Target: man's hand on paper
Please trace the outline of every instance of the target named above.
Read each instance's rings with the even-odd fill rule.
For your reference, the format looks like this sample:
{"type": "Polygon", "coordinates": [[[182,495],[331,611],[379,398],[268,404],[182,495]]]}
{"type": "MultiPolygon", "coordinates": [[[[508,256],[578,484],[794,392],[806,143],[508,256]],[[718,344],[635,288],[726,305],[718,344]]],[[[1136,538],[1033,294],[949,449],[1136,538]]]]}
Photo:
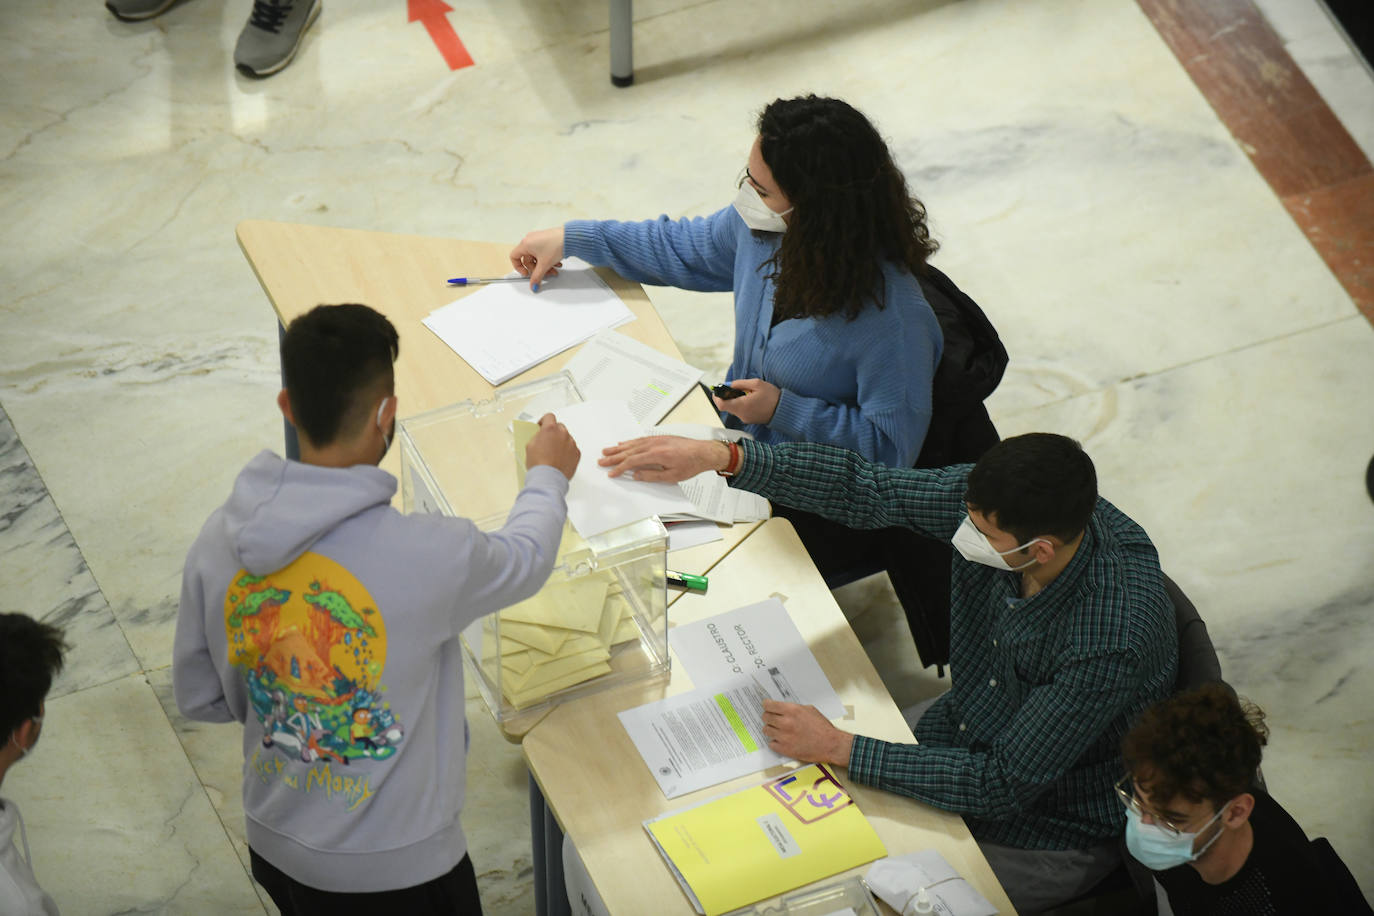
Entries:
{"type": "Polygon", "coordinates": [[[730,459],[730,448],[725,442],[707,441],[674,436],[654,436],[625,441],[604,449],[598,465],[609,469],[609,477],[617,477],[627,473],[635,480],[653,482],[677,482],[689,479],[705,471],[726,469],[730,459]]]}
{"type": "Polygon", "coordinates": [[[769,748],[778,753],[807,763],[826,763],[848,767],[854,735],[834,727],[816,707],[766,699],[763,704],[763,733],[769,742],[769,748]]]}
{"type": "Polygon", "coordinates": [[[729,383],[731,387],[745,391],[746,395],[726,400],[712,398],[718,409],[734,415],[745,423],[765,425],[771,422],[780,399],[781,388],[761,379],[734,379],[729,383]]]}
{"type": "Polygon", "coordinates": [[[510,262],[516,271],[530,279],[530,288],[537,293],[543,278],[556,276],[564,255],[564,228],[560,226],[526,234],[509,254],[510,262]]]}
{"type": "Polygon", "coordinates": [[[565,426],[551,413],[546,413],[539,421],[539,430],[526,446],[526,468],[542,465],[552,466],[571,481],[580,460],[580,450],[565,426]]]}

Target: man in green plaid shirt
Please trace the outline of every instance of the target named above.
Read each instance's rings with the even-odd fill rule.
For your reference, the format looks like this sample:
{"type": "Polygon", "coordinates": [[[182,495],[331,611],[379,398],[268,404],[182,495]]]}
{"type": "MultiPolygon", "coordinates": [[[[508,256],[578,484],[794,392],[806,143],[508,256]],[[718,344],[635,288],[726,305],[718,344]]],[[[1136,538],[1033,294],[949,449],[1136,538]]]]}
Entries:
{"type": "Polygon", "coordinates": [[[767,702],[764,729],[774,750],[800,760],[843,764],[855,780],[962,814],[1019,912],[1043,910],[1087,890],[1115,866],[1125,813],[1112,785],[1123,773],[1119,744],[1140,712],[1172,691],[1177,665],[1177,634],[1156,551],[1143,529],[1097,494],[1094,465],[1074,439],[1039,432],[1005,440],[976,464],[937,469],[898,469],[868,462],[851,451],[808,442],[768,446],[746,440],[733,450],[721,443],[653,437],[607,450],[601,464],[644,480],[679,480],[709,468],[732,474],[731,484],[854,528],[905,527],[955,545],[951,581],[951,687],[915,724],[916,745],[890,743],[841,731],[810,706],[767,702]]]}

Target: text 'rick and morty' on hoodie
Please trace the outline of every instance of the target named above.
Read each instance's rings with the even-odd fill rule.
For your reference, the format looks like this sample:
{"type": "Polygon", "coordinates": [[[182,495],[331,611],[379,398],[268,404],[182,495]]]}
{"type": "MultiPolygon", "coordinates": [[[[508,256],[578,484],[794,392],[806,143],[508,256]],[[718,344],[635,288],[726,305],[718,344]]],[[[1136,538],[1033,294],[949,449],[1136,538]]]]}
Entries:
{"type": "Polygon", "coordinates": [[[311,887],[343,892],[369,892],[414,886],[447,874],[468,849],[458,818],[464,801],[466,730],[459,632],[473,620],[533,595],[551,573],[566,512],[567,479],[554,467],[533,466],[503,528],[484,534],[469,520],[435,515],[403,515],[390,506],[397,479],[375,466],[330,468],[288,461],[263,451],[240,472],[228,501],[210,516],[186,558],[174,648],[173,680],[178,707],[191,719],[243,723],[243,796],[249,847],[289,876],[311,887]]]}

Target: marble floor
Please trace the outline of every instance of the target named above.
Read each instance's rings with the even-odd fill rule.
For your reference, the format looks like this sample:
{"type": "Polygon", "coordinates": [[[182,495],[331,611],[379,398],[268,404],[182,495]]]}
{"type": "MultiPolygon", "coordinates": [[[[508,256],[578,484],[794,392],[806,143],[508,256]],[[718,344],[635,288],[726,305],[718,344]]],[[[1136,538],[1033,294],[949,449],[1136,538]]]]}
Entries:
{"type": "MultiPolygon", "coordinates": [[[[1374,447],[1374,331],[1133,0],[756,0],[642,0],[636,6],[637,84],[625,91],[610,87],[604,2],[452,0],[450,19],[477,66],[452,72],[400,0],[330,0],[293,66],[257,83],[234,75],[229,56],[249,3],[187,0],[145,25],[119,24],[94,0],[13,0],[0,5],[0,265],[0,610],[22,610],[64,625],[75,647],[49,701],[43,744],[3,784],[25,813],[36,872],[66,914],[275,912],[246,874],[236,728],[185,722],[170,700],[169,654],[184,551],[243,463],[263,447],[280,447],[276,337],[269,305],[233,239],[235,222],[250,217],[514,243],[525,231],[575,217],[704,214],[731,200],[759,107],[774,97],[814,91],[848,98],[877,121],[930,213],[943,249],[935,261],[986,307],[1013,356],[1010,371],[989,405],[1003,435],[1050,429],[1080,437],[1098,463],[1103,492],[1153,534],[1167,569],[1202,609],[1232,684],[1267,710],[1274,733],[1263,766],[1272,791],[1312,834],[1330,837],[1368,893],[1374,893],[1374,668],[1374,513],[1362,479],[1374,447]]],[[[466,824],[488,914],[532,912],[524,772],[518,749],[501,740],[479,701],[468,701],[474,740],[466,824]]],[[[1367,155],[1374,152],[1374,83],[1310,0],[1263,0],[1262,7],[1304,71],[1367,155]]],[[[913,670],[885,579],[850,585],[840,597],[903,704],[940,689],[932,673],[913,670]]],[[[651,290],[688,359],[717,372],[728,362],[731,321],[728,298],[651,290]]]]}

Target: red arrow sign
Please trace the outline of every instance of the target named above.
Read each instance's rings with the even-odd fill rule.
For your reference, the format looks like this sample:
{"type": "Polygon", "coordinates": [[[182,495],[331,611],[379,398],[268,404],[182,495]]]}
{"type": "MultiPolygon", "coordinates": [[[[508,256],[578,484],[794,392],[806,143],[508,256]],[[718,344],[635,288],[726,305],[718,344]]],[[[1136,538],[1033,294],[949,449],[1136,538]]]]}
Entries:
{"type": "Polygon", "coordinates": [[[445,16],[453,9],[442,0],[408,0],[408,22],[421,22],[451,70],[455,70],[472,65],[474,62],[445,16]]]}

